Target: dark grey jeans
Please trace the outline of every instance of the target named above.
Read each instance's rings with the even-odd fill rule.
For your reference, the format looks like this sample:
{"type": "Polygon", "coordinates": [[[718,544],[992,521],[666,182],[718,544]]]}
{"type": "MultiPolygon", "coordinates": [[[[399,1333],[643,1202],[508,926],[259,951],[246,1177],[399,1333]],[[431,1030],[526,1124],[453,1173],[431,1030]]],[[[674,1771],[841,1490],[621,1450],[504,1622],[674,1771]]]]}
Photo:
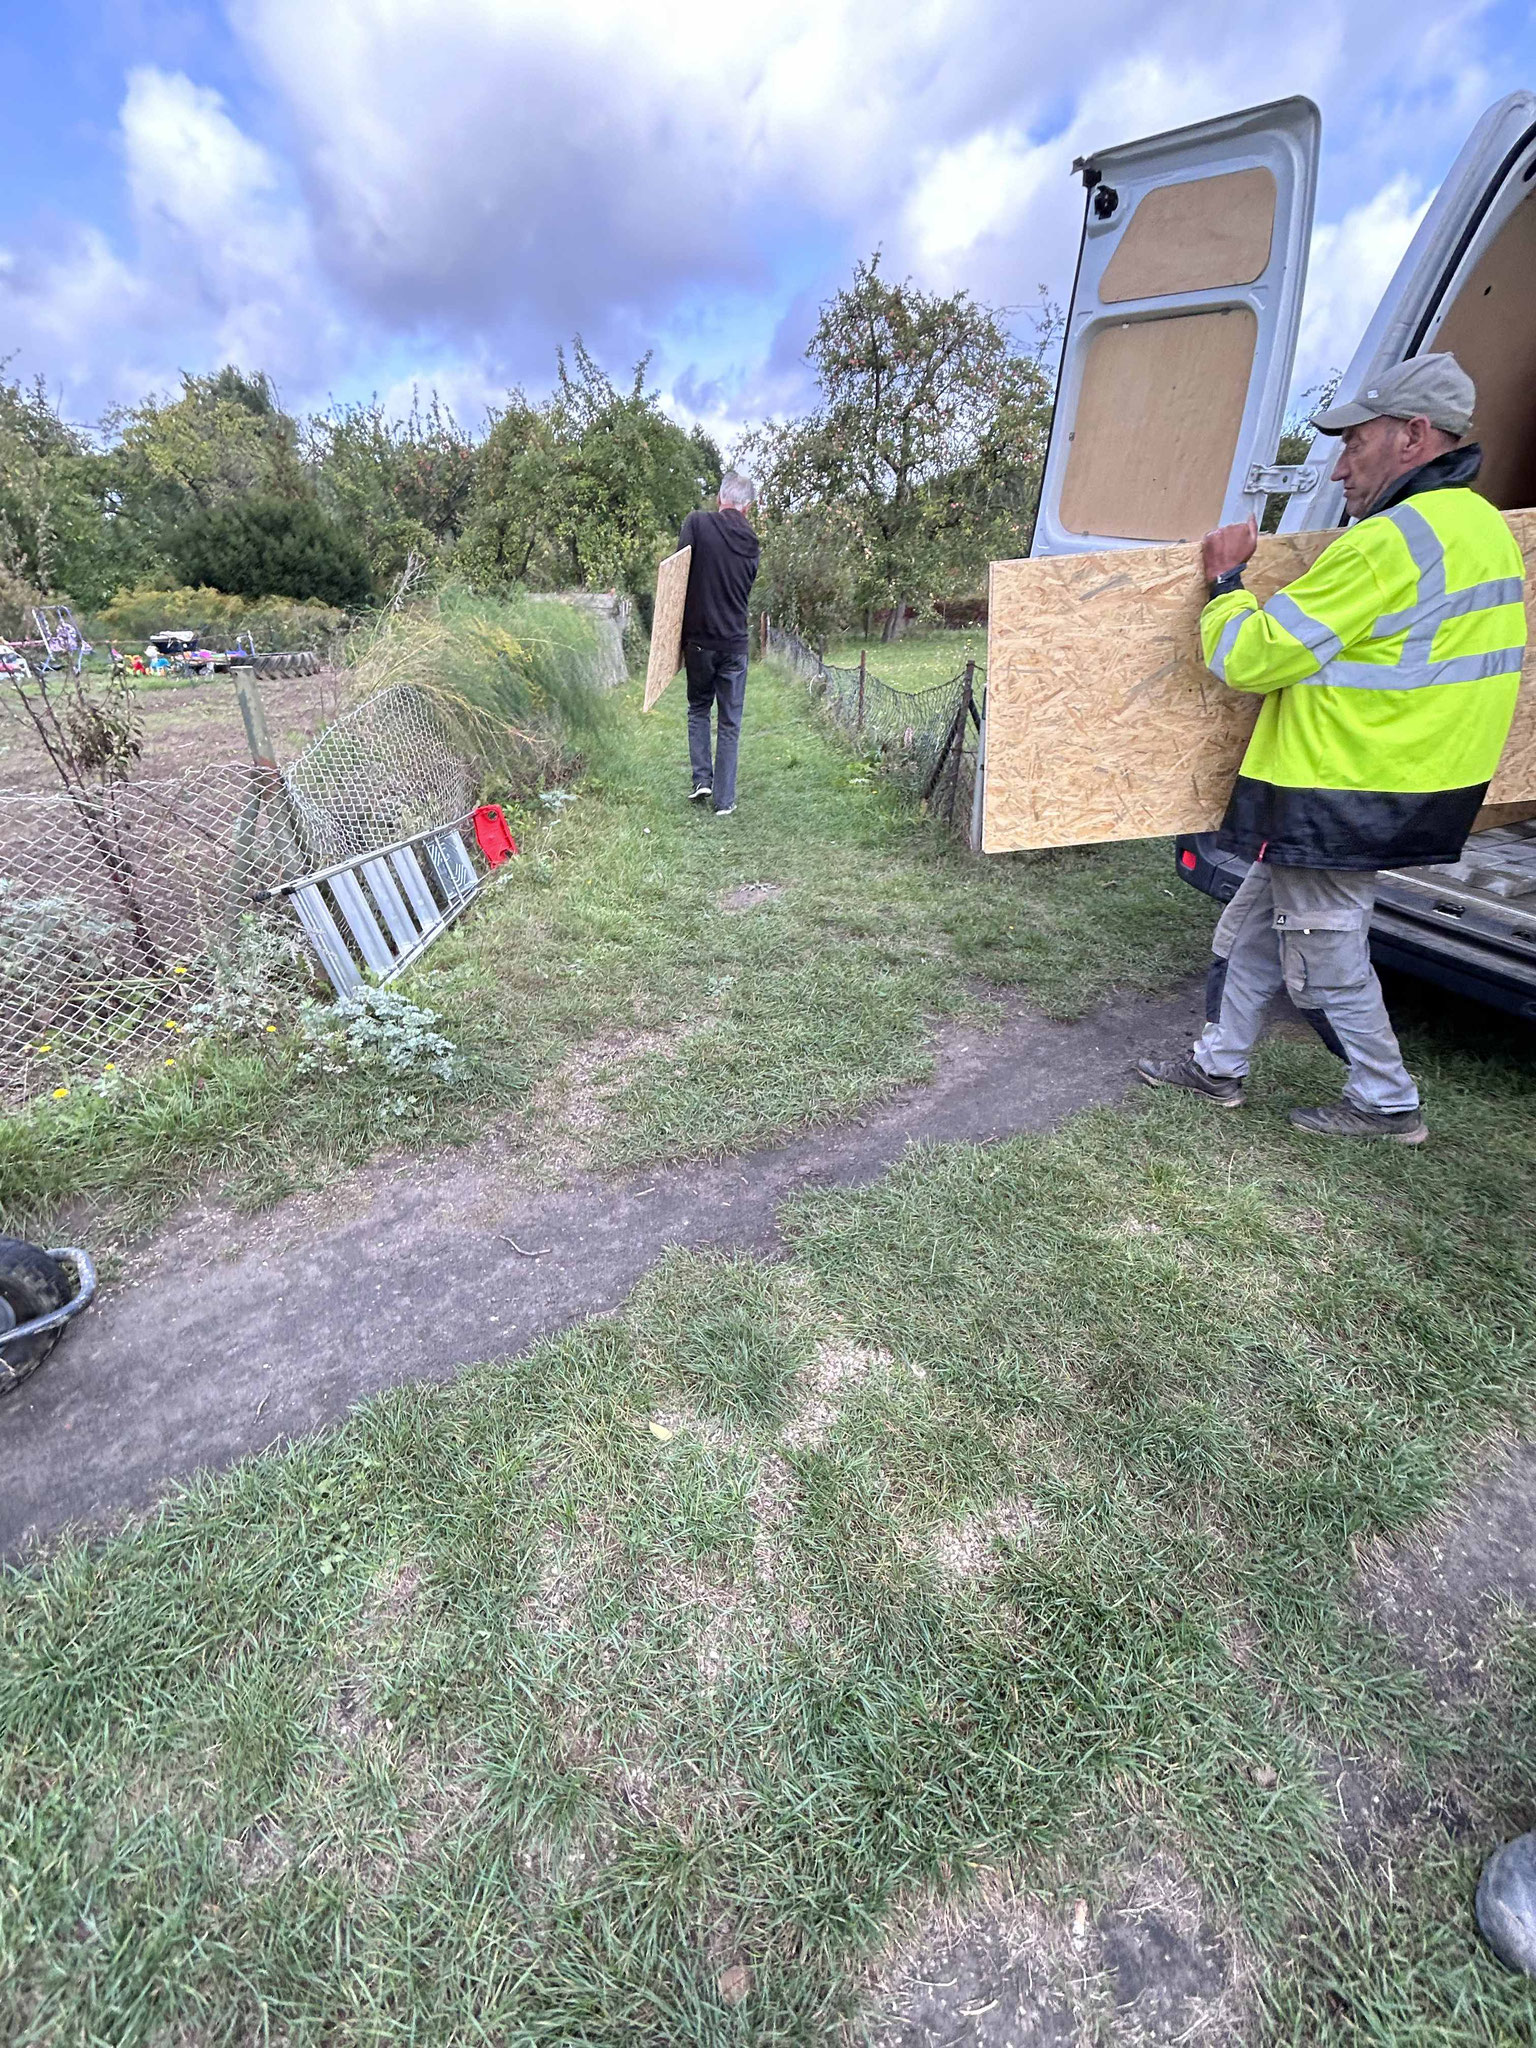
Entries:
{"type": "Polygon", "coordinates": [[[747,676],[748,650],[724,650],[689,641],[684,648],[687,681],[690,760],[694,786],[712,787],[717,811],[734,805],[738,746],[747,676]],[[711,756],[711,708],[717,713],[713,762],[711,756]]]}

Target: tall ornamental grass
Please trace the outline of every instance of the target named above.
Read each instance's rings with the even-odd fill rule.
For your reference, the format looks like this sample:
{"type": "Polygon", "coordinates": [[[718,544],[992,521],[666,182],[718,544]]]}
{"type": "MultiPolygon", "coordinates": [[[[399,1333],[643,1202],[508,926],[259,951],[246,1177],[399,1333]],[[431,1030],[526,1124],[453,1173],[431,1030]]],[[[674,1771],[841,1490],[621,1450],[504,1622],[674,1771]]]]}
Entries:
{"type": "Polygon", "coordinates": [[[383,617],[371,631],[355,635],[349,649],[349,694],[357,700],[405,682],[430,696],[449,738],[479,770],[485,784],[522,792],[575,763],[611,721],[611,705],[602,681],[600,629],[596,621],[577,607],[519,596],[503,599],[477,596],[451,584],[400,611],[383,617]]]}

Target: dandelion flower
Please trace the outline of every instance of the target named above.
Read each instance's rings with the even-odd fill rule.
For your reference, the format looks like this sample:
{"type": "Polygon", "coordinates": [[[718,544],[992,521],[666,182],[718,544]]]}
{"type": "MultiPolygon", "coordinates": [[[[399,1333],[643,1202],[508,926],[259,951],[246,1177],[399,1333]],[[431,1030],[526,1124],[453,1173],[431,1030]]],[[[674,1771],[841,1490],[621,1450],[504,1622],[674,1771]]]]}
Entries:
{"type": "Polygon", "coordinates": [[[103,1073],[112,1073],[117,1071],[116,1063],[112,1062],[107,1062],[103,1069],[103,1073]]]}
{"type": "Polygon", "coordinates": [[[165,1066],[170,1067],[176,1064],[174,1056],[167,1056],[164,1062],[165,1066]]]}
{"type": "Polygon", "coordinates": [[[269,1023],[264,1028],[267,1033],[277,1033],[278,1027],[274,1024],[269,1023]]]}
{"type": "Polygon", "coordinates": [[[175,1032],[181,1030],[183,1027],[181,1023],[173,1019],[167,1019],[165,1022],[165,1028],[169,1031],[175,1032]]]}
{"type": "Polygon", "coordinates": [[[61,1100],[67,1098],[70,1092],[68,1086],[61,1086],[52,1090],[54,1100],[61,1100]]]}
{"type": "Polygon", "coordinates": [[[188,971],[185,965],[178,963],[171,968],[174,975],[185,975],[188,971]]]}
{"type": "Polygon", "coordinates": [[[40,1043],[36,1049],[40,1054],[45,1054],[51,1052],[53,1048],[51,1043],[40,1043]]]}

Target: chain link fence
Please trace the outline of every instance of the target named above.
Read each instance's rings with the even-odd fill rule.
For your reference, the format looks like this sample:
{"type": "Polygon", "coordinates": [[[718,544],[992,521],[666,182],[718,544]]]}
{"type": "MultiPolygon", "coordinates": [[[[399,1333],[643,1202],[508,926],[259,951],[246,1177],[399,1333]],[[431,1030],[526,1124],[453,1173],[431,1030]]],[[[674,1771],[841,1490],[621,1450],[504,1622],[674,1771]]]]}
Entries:
{"type": "Polygon", "coordinates": [[[297,926],[265,893],[278,883],[465,815],[475,800],[471,771],[446,738],[429,696],[407,684],[384,689],[339,719],[284,768],[221,761],[162,780],[125,780],[46,794],[0,794],[0,1100],[8,1106],[86,1084],[108,1089],[123,1071],[177,1058],[177,1038],[196,1027],[255,943],[282,946],[297,938],[297,926]]]}
{"type": "Polygon", "coordinates": [[[899,690],[869,671],[867,664],[852,666],[829,664],[797,635],[768,622],[765,635],[767,649],[806,681],[833,720],[877,756],[883,771],[898,780],[969,839],[976,779],[977,745],[984,676],[971,663],[943,684],[916,691],[899,690]]]}

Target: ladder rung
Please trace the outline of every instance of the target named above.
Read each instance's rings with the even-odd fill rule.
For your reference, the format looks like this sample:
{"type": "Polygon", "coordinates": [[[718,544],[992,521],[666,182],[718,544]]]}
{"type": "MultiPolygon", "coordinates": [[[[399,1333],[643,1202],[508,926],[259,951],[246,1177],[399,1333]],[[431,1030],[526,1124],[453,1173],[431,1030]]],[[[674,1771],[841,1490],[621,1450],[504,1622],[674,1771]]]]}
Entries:
{"type": "Polygon", "coordinates": [[[420,934],[407,908],[390,868],[381,859],[363,862],[361,872],[371,891],[374,903],[382,913],[398,953],[403,954],[411,950],[418,942],[420,934]]]}
{"type": "Polygon", "coordinates": [[[292,897],[296,911],[337,993],[346,994],[360,983],[362,977],[318,885],[307,885],[294,891],[292,897]]]}
{"type": "Polygon", "coordinates": [[[381,974],[387,974],[394,965],[394,956],[354,873],[332,875],[329,886],[344,920],[370,968],[381,974]]]}
{"type": "Polygon", "coordinates": [[[450,830],[427,842],[427,850],[433,867],[450,901],[455,903],[474,892],[478,884],[473,867],[457,831],[450,830]]]}
{"type": "Polygon", "coordinates": [[[414,848],[406,847],[390,855],[390,861],[403,887],[423,934],[441,921],[442,912],[422,872],[414,848]]]}

